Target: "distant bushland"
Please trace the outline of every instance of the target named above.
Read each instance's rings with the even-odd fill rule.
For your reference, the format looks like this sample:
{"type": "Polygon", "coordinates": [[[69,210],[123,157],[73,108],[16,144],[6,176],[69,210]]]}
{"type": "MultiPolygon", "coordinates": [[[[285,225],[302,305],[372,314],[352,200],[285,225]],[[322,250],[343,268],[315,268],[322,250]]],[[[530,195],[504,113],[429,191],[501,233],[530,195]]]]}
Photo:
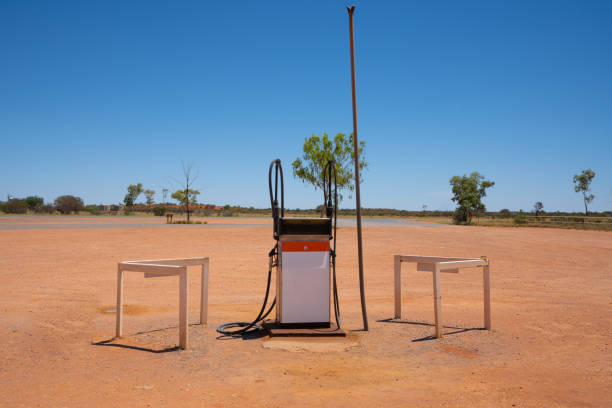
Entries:
{"type": "Polygon", "coordinates": [[[5,202],[0,205],[0,209],[4,212],[8,214],[25,214],[28,209],[28,205],[25,200],[14,198],[12,198],[5,202]]]}

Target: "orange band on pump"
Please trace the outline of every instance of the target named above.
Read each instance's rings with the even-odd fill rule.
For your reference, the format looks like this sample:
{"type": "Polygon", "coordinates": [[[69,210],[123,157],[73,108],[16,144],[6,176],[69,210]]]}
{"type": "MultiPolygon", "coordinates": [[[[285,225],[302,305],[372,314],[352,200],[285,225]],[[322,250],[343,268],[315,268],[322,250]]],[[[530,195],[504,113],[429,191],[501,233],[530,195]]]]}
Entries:
{"type": "Polygon", "coordinates": [[[329,250],[329,243],[324,241],[283,241],[281,244],[281,250],[284,252],[324,252],[329,250]]]}

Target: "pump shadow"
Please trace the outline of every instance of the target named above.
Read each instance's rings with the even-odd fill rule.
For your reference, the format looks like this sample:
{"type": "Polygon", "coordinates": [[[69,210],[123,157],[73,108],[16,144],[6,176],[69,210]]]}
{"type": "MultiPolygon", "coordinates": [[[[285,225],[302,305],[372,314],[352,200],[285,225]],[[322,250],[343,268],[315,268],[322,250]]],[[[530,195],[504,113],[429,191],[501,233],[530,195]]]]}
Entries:
{"type": "MultiPolygon", "coordinates": [[[[377,322],[384,323],[388,323],[403,324],[425,326],[431,327],[435,327],[435,324],[424,322],[419,322],[403,320],[399,320],[392,318],[377,320],[377,322]]],[[[448,329],[456,329],[453,331],[443,333],[444,336],[456,334],[472,331],[482,331],[487,329],[481,327],[467,328],[452,326],[448,326],[444,325],[441,327],[448,329]]],[[[430,335],[424,337],[411,340],[413,342],[417,342],[433,340],[437,339],[435,335],[430,335]]]]}

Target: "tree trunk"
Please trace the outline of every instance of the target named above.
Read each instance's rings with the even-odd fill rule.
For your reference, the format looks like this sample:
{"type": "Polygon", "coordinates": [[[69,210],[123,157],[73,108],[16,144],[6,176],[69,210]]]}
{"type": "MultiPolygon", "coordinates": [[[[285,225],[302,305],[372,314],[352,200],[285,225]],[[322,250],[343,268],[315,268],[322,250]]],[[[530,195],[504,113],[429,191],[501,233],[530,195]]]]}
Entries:
{"type": "Polygon", "coordinates": [[[186,190],[185,188],[186,203],[187,221],[188,224],[190,222],[190,218],[189,199],[189,183],[187,180],[186,190]]]}

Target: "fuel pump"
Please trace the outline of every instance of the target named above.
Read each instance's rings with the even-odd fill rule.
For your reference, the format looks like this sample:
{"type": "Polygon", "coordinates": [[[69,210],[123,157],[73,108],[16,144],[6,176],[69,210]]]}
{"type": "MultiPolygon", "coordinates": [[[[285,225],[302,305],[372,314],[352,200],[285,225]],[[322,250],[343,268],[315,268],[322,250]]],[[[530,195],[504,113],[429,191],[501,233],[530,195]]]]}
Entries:
{"type": "Polygon", "coordinates": [[[284,200],[284,183],[281,161],[277,159],[270,164],[268,176],[269,182],[269,192],[273,221],[273,238],[276,243],[269,253],[269,265],[266,290],[262,306],[256,318],[251,322],[232,322],[221,325],[216,330],[226,336],[242,335],[263,329],[260,324],[276,306],[276,315],[275,326],[283,328],[331,328],[330,305],[333,301],[333,310],[336,326],[340,330],[340,313],[336,277],[336,242],[338,198],[335,163],[331,160],[327,162],[323,172],[324,198],[323,211],[320,218],[299,218],[285,217],[284,200]],[[275,299],[266,311],[270,290],[273,270],[276,278],[275,299]]]}

